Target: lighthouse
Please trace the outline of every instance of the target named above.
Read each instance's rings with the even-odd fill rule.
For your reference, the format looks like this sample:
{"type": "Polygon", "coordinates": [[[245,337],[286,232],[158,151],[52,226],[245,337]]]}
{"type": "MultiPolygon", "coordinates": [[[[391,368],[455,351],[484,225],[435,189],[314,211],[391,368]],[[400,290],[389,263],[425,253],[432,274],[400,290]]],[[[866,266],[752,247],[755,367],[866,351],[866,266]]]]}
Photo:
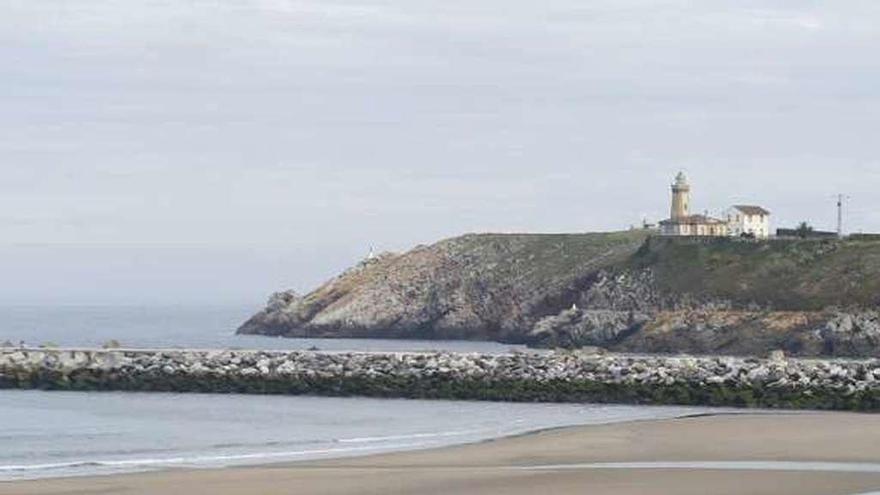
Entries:
{"type": "Polygon", "coordinates": [[[672,193],[671,220],[678,221],[685,219],[690,215],[689,211],[690,205],[690,186],[687,178],[684,172],[679,172],[675,179],[675,182],[671,185],[672,193]]]}
{"type": "Polygon", "coordinates": [[[726,236],[728,232],[728,227],[725,221],[699,214],[690,215],[690,199],[691,188],[687,176],[681,171],[676,177],[671,187],[672,193],[671,215],[669,219],[660,222],[661,234],[671,236],[726,236]]]}

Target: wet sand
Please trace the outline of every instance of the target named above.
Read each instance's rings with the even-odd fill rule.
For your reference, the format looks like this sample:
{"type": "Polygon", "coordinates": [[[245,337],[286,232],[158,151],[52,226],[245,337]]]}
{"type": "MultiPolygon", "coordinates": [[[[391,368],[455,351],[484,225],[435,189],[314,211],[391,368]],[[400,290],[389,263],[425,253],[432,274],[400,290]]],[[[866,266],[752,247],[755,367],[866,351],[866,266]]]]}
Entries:
{"type": "Polygon", "coordinates": [[[180,470],[99,477],[0,483],[0,494],[213,494],[224,495],[267,494],[535,494],[588,493],[592,495],[718,495],[731,494],[852,495],[880,491],[880,416],[839,413],[800,413],[794,414],[712,416],[561,429],[465,446],[337,460],[214,470],[180,470]],[[606,463],[640,463],[610,466],[606,463]]]}

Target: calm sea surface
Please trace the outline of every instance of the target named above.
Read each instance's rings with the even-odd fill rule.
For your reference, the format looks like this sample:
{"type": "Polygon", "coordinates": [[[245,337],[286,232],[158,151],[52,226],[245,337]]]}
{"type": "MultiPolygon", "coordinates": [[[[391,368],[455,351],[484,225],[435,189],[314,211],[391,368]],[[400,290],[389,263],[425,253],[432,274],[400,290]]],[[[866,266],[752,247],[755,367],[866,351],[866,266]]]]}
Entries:
{"type": "MultiPolygon", "coordinates": [[[[673,417],[707,410],[691,408],[496,403],[228,395],[0,391],[0,480],[70,476],[151,470],[172,467],[211,467],[355,455],[464,443],[553,427],[673,417]]],[[[313,346],[329,350],[419,350],[436,349],[470,352],[506,352],[511,346],[487,343],[368,340],[305,340],[233,336],[235,329],[255,308],[48,308],[0,308],[0,341],[37,345],[50,342],[62,346],[95,346],[114,338],[127,347],[305,349],[313,346]]]]}
{"type": "Polygon", "coordinates": [[[66,347],[76,346],[97,347],[110,340],[117,340],[126,348],[308,349],[314,347],[324,350],[399,351],[416,350],[445,350],[459,352],[481,352],[490,353],[507,352],[515,346],[484,342],[448,341],[411,341],[368,339],[294,339],[254,336],[238,336],[234,334],[236,328],[260,308],[252,307],[86,307],[75,306],[55,307],[0,307],[0,345],[7,341],[18,345],[20,341],[33,346],[49,343],[66,347]]]}

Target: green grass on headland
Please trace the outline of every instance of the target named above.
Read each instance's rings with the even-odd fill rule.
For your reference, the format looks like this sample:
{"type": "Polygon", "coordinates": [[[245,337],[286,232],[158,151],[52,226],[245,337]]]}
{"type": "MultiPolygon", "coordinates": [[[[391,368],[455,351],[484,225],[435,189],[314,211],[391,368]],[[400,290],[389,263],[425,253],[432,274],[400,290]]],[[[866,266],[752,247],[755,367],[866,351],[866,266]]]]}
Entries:
{"type": "Polygon", "coordinates": [[[726,299],[741,305],[753,304],[779,310],[819,310],[829,307],[880,307],[880,241],[822,240],[774,240],[745,242],[731,239],[699,240],[652,237],[627,264],[632,268],[652,268],[658,288],[665,293],[694,295],[703,298],[726,299]]]}

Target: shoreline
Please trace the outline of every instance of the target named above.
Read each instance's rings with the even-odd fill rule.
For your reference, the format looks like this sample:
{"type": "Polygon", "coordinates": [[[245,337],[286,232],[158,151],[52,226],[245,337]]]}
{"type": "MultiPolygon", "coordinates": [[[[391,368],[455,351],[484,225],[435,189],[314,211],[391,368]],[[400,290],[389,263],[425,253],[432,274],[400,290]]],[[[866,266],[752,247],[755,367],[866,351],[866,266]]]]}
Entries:
{"type": "Polygon", "coordinates": [[[398,492],[487,494],[574,490],[600,494],[705,494],[705,486],[715,486],[718,494],[734,493],[812,495],[853,495],[880,491],[880,416],[867,414],[804,412],[741,413],[698,414],[660,420],[635,420],[623,423],[553,428],[462,445],[334,459],[276,463],[216,469],[177,469],[93,477],[56,478],[31,481],[0,482],[0,494],[53,495],[88,492],[141,494],[208,491],[222,495],[256,493],[307,493],[378,493],[398,492]]]}
{"type": "MultiPolygon", "coordinates": [[[[579,427],[736,414],[777,414],[771,410],[739,410],[728,408],[687,407],[654,405],[635,406],[608,404],[585,404],[574,411],[562,414],[567,418],[560,421],[551,419],[543,424],[533,424],[533,417],[525,428],[512,426],[488,429],[484,426],[464,425],[435,432],[365,433],[334,438],[322,446],[315,445],[308,450],[247,450],[223,453],[207,451],[163,458],[144,457],[119,459],[95,457],[82,457],[64,462],[48,462],[30,465],[13,462],[0,466],[0,472],[13,473],[12,477],[0,477],[0,484],[24,481],[87,478],[182,470],[210,470],[282,465],[292,463],[314,462],[411,452],[474,445],[579,427]]],[[[106,394],[110,397],[149,397],[155,394],[147,392],[81,392],[25,391],[16,392],[45,394],[49,397],[106,394]]],[[[449,404],[480,404],[482,401],[452,401],[440,400],[414,401],[401,399],[340,398],[341,401],[355,400],[378,401],[392,405],[395,401],[449,404]]],[[[183,396],[203,395],[209,398],[227,398],[229,394],[183,394],[183,396]]],[[[306,397],[312,400],[336,400],[322,397],[306,397]]],[[[542,406],[554,407],[556,404],[535,404],[536,408],[542,406]]],[[[524,409],[516,414],[529,413],[524,409]]],[[[573,406],[559,404],[563,408],[573,406]]],[[[300,443],[287,441],[292,445],[300,443]]]]}

